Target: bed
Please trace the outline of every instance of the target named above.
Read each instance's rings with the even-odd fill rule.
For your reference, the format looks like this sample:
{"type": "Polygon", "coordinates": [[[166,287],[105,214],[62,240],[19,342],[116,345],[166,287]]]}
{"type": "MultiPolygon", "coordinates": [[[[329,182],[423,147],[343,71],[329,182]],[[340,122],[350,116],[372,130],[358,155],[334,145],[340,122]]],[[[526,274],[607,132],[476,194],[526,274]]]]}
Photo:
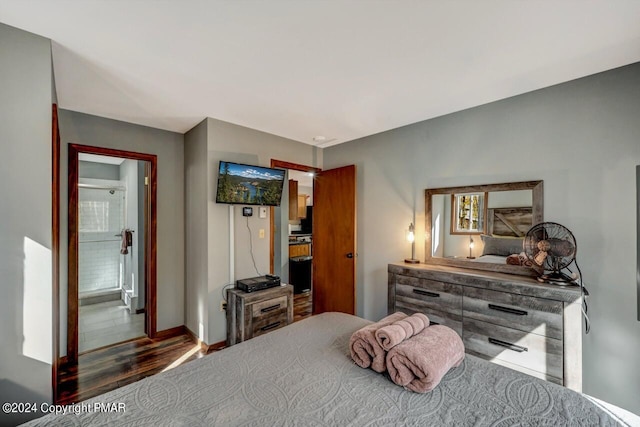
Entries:
{"type": "Polygon", "coordinates": [[[106,413],[102,412],[48,416],[30,422],[29,426],[72,425],[94,426],[105,425],[263,426],[282,425],[337,426],[349,425],[362,426],[402,425],[435,426],[579,425],[590,426],[631,425],[636,419],[625,422],[615,414],[585,396],[564,388],[468,355],[461,366],[450,371],[436,389],[426,394],[416,394],[395,385],[383,375],[356,366],[349,357],[348,342],[351,333],[370,322],[357,317],[340,313],[325,313],[304,320],[106,394],[89,400],[85,403],[125,403],[126,411],[106,413]]]}
{"type": "MultiPolygon", "coordinates": [[[[481,245],[482,250],[481,255],[471,261],[484,263],[499,264],[509,264],[507,257],[521,253],[523,240],[532,223],[532,207],[510,207],[508,208],[498,208],[488,209],[488,213],[487,234],[480,235],[481,245]]],[[[523,259],[517,259],[517,263],[511,265],[523,265],[523,259]]]]}

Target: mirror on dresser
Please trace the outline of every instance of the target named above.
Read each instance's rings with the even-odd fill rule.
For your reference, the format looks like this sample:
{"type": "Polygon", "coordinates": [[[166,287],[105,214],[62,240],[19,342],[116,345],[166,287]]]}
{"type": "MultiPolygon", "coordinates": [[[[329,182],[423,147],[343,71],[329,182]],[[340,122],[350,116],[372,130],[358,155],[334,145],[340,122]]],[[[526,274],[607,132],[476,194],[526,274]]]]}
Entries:
{"type": "Polygon", "coordinates": [[[425,192],[426,247],[425,254],[425,263],[532,276],[538,275],[534,270],[521,264],[524,259],[516,257],[522,250],[522,240],[528,229],[533,225],[543,221],[543,181],[520,182],[428,189],[425,192]]]}

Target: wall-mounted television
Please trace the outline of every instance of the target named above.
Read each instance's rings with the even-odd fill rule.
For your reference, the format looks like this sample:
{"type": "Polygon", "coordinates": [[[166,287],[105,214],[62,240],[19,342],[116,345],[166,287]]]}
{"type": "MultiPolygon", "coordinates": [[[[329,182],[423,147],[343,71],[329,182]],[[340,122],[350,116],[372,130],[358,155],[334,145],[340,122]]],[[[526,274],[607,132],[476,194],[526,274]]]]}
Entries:
{"type": "Polygon", "coordinates": [[[285,175],[285,170],[262,167],[251,165],[241,164],[224,161],[220,161],[218,179],[216,199],[217,203],[233,204],[279,206],[280,205],[285,175]]]}

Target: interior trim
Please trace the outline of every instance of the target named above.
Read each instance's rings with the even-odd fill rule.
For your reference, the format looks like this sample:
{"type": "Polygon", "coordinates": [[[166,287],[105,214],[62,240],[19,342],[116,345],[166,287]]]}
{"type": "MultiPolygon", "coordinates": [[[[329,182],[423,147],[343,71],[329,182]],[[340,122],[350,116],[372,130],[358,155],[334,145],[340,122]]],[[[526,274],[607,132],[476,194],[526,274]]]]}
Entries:
{"type": "Polygon", "coordinates": [[[157,332],[155,338],[158,339],[165,339],[181,335],[186,334],[188,335],[186,326],[182,325],[176,327],[160,331],[157,332]]]}
{"type": "Polygon", "coordinates": [[[310,166],[278,160],[273,158],[271,161],[271,167],[274,168],[287,169],[296,170],[304,172],[312,172],[317,173],[322,171],[323,169],[310,166]]]}
{"type": "MultiPolygon", "coordinates": [[[[59,368],[65,367],[69,362],[67,356],[63,356],[58,358],[57,359],[57,363],[59,368]]],[[[57,399],[53,402],[57,402],[58,397],[55,398],[57,399]]],[[[56,383],[56,387],[57,389],[57,385],[56,383]]]]}
{"type": "Polygon", "coordinates": [[[58,397],[58,373],[60,360],[59,359],[59,348],[60,334],[59,330],[60,316],[60,294],[59,274],[60,252],[60,139],[57,104],[52,104],[52,196],[52,277],[52,299],[53,303],[52,318],[52,332],[53,342],[52,351],[53,355],[52,360],[52,394],[54,403],[58,397]]]}
{"type": "Polygon", "coordinates": [[[202,351],[206,353],[212,350],[220,350],[226,347],[226,340],[214,343],[209,345],[204,342],[197,337],[188,327],[184,326],[184,333],[188,335],[194,343],[200,345],[202,351]]]}

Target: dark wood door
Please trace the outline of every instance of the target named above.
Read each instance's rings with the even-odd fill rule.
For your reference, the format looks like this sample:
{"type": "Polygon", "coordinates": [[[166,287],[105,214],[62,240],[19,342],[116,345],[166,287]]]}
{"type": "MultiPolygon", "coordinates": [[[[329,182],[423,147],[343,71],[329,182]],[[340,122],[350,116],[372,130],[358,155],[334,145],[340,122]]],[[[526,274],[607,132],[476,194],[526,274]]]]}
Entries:
{"type": "Polygon", "coordinates": [[[335,169],[323,171],[317,174],[314,179],[313,248],[313,296],[314,314],[333,311],[355,314],[356,258],[356,172],[355,164],[335,169]]]}

